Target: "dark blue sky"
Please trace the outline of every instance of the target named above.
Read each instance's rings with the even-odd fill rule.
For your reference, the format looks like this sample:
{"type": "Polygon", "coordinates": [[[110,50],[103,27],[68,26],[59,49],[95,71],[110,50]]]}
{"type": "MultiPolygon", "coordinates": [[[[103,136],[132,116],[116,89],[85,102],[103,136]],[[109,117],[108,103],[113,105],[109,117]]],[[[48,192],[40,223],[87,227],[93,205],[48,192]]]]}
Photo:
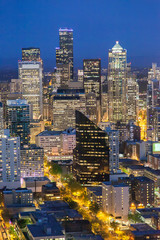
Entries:
{"type": "Polygon", "coordinates": [[[85,58],[101,58],[103,66],[107,65],[108,49],[112,47],[117,39],[121,45],[128,50],[128,56],[131,61],[133,66],[149,66],[154,61],[160,62],[160,0],[0,0],[0,67],[17,67],[17,60],[21,58],[21,48],[31,46],[40,47],[41,51],[41,56],[44,61],[44,66],[55,67],[55,47],[59,45],[58,38],[58,28],[65,27],[73,28],[74,32],[74,58],[75,66],[82,66],[82,60],[85,58]]]}

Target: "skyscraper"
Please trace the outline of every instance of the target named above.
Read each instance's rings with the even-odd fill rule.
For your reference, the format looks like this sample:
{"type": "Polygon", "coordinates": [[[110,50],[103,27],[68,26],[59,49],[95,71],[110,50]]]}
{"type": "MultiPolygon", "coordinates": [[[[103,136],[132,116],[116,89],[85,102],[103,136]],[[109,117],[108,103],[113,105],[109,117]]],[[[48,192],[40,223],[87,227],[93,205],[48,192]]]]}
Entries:
{"type": "Polygon", "coordinates": [[[110,172],[114,172],[115,174],[119,168],[119,131],[117,130],[112,130],[110,126],[105,129],[105,130],[107,133],[109,141],[109,168],[110,172]]]}
{"type": "Polygon", "coordinates": [[[53,126],[54,130],[63,130],[68,128],[71,127],[75,128],[75,110],[77,110],[82,111],[85,115],[86,111],[86,101],[85,94],[83,89],[59,89],[56,91],[58,92],[53,95],[53,126]]]}
{"type": "Polygon", "coordinates": [[[120,46],[118,41],[117,41],[113,48],[109,51],[108,75],[108,90],[109,110],[109,121],[111,122],[115,122],[120,121],[125,122],[126,120],[127,107],[126,105],[127,97],[126,99],[127,89],[127,51],[120,46]]]}
{"type": "Polygon", "coordinates": [[[56,65],[59,64],[68,64],[70,69],[70,75],[69,80],[73,81],[73,29],[65,28],[60,28],[59,31],[59,46],[60,47],[56,48],[56,65]]]}
{"type": "Polygon", "coordinates": [[[1,151],[0,158],[0,188],[2,188],[5,186],[9,188],[15,188],[20,187],[20,138],[18,137],[10,137],[9,130],[7,129],[8,130],[4,130],[3,134],[0,135],[0,153],[1,151]]]}
{"type": "Polygon", "coordinates": [[[87,94],[91,92],[96,94],[97,100],[101,101],[101,60],[99,59],[84,59],[83,62],[83,67],[84,81],[84,85],[85,93],[87,94]]]}
{"type": "MultiPolygon", "coordinates": [[[[94,115],[96,116],[96,121],[94,122],[98,123],[100,121],[101,113],[101,60],[99,59],[86,59],[84,60],[83,61],[83,72],[84,76],[83,78],[84,82],[84,86],[86,97],[89,101],[91,100],[90,97],[91,96],[87,97],[87,94],[94,93],[96,97],[97,107],[98,108],[94,108],[95,109],[95,113],[93,114],[93,110],[92,112],[92,115],[94,115]]],[[[88,103],[89,108],[90,108],[91,103],[88,103]]],[[[90,111],[90,109],[87,109],[88,114],[90,111]]],[[[93,120],[93,118],[90,119],[93,120]]],[[[92,107],[92,111],[93,109],[92,107]]]]}
{"type": "Polygon", "coordinates": [[[3,105],[0,101],[0,133],[4,128],[4,118],[3,109],[3,105]]]}
{"type": "Polygon", "coordinates": [[[157,63],[152,63],[152,67],[148,73],[148,79],[151,80],[155,79],[160,80],[160,67],[157,67],[157,63]]]}
{"type": "Polygon", "coordinates": [[[104,181],[108,180],[109,168],[109,149],[108,136],[106,132],[102,130],[94,123],[87,118],[84,114],[79,111],[76,111],[76,147],[74,150],[74,155],[73,168],[74,174],[76,178],[80,183],[89,185],[95,183],[100,183],[104,181]]]}
{"type": "Polygon", "coordinates": [[[89,118],[89,119],[95,123],[97,123],[97,117],[98,119],[97,113],[98,115],[97,106],[97,101],[96,94],[91,92],[87,94],[86,95],[86,114],[89,118]]]}
{"type": "Polygon", "coordinates": [[[147,128],[151,130],[152,138],[153,142],[154,141],[160,140],[159,128],[160,130],[160,81],[156,79],[152,79],[154,80],[149,80],[149,82],[147,86],[147,128]]]}
{"type": "Polygon", "coordinates": [[[29,144],[30,136],[30,120],[29,109],[29,105],[26,100],[16,99],[18,100],[9,100],[7,101],[6,112],[7,110],[6,117],[6,125],[9,130],[10,128],[10,131],[11,135],[15,135],[20,137],[20,141],[21,145],[27,145],[29,144]]]}
{"type": "Polygon", "coordinates": [[[55,70],[54,74],[55,80],[55,87],[60,88],[68,88],[70,77],[70,68],[69,64],[57,64],[55,70]]]}
{"type": "Polygon", "coordinates": [[[132,76],[127,79],[127,118],[128,120],[132,120],[136,121],[137,119],[139,107],[139,86],[134,76],[132,76]]]}
{"type": "Polygon", "coordinates": [[[22,61],[39,61],[40,59],[40,50],[39,48],[35,48],[32,47],[28,48],[22,48],[22,61]]]}
{"type": "Polygon", "coordinates": [[[42,70],[43,70],[41,61],[21,61],[23,62],[19,62],[19,79],[23,80],[22,81],[22,94],[24,99],[28,100],[28,103],[31,105],[33,114],[33,119],[38,119],[42,116],[43,112],[43,108],[42,95],[43,97],[42,90],[42,70]]]}

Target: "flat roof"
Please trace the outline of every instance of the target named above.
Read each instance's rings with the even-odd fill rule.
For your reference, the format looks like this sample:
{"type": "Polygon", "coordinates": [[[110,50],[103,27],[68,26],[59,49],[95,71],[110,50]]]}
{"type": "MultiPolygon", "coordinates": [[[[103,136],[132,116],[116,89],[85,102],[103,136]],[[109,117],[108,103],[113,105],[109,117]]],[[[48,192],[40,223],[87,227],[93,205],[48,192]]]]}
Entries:
{"type": "Polygon", "coordinates": [[[35,136],[55,136],[63,134],[62,133],[62,131],[50,131],[46,130],[42,132],[35,136]]]}
{"type": "Polygon", "coordinates": [[[87,189],[92,192],[96,195],[98,196],[102,196],[102,186],[88,186],[87,189]]]}
{"type": "Polygon", "coordinates": [[[64,236],[64,234],[63,234],[61,225],[57,221],[54,216],[48,215],[47,218],[47,222],[45,223],[44,224],[42,220],[42,224],[35,224],[27,225],[27,227],[31,233],[33,237],[40,237],[51,236],[49,237],[54,236],[52,237],[60,236],[64,236]],[[47,229],[49,229],[51,230],[47,232],[47,229]]]}
{"type": "Polygon", "coordinates": [[[40,181],[46,181],[50,182],[50,180],[46,177],[24,177],[26,178],[22,178],[27,182],[40,181]]]}

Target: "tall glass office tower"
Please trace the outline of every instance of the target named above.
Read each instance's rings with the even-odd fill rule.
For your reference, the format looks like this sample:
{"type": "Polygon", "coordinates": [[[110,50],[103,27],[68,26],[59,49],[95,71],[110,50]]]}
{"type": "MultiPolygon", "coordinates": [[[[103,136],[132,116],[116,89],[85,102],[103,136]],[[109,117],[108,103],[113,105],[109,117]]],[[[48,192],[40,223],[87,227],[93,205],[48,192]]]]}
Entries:
{"type": "Polygon", "coordinates": [[[111,122],[115,122],[119,121],[126,122],[127,105],[126,100],[127,102],[127,51],[120,46],[118,41],[117,41],[113,48],[109,51],[108,75],[108,86],[109,112],[109,121],[111,122]]]}
{"type": "Polygon", "coordinates": [[[10,131],[11,135],[15,135],[20,137],[20,142],[21,146],[23,145],[27,145],[29,144],[30,136],[30,122],[29,105],[26,100],[16,99],[18,100],[9,100],[7,101],[6,112],[6,125],[9,130],[10,128],[10,131]]]}
{"type": "Polygon", "coordinates": [[[40,119],[43,113],[43,108],[42,95],[43,97],[42,90],[42,73],[43,69],[42,65],[42,61],[21,61],[23,62],[19,62],[19,79],[23,80],[22,81],[22,95],[24,99],[28,100],[28,102],[31,106],[33,115],[33,119],[40,119]]]}
{"type": "Polygon", "coordinates": [[[65,65],[69,65],[69,72],[71,82],[73,79],[73,29],[65,28],[60,28],[59,31],[59,47],[56,48],[56,65],[58,64],[59,67],[59,64],[65,65]]]}
{"type": "Polygon", "coordinates": [[[90,120],[95,121],[93,122],[97,123],[100,121],[101,115],[101,60],[99,59],[84,59],[83,62],[83,80],[86,97],[87,102],[86,107],[87,114],[90,118],[90,120]],[[94,96],[95,93],[95,98],[94,96]],[[95,105],[96,102],[96,107],[95,105]]]}

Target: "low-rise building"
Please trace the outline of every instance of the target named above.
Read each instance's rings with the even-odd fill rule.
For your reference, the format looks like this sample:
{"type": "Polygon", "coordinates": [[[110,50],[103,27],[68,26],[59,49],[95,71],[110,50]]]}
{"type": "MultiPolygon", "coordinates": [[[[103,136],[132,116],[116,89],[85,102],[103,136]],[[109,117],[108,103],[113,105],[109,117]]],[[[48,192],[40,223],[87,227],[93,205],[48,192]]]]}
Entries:
{"type": "Polygon", "coordinates": [[[44,149],[44,152],[48,153],[59,154],[59,153],[61,150],[61,137],[62,131],[48,131],[46,130],[40,133],[35,137],[36,145],[44,149]]]}
{"type": "Polygon", "coordinates": [[[156,188],[160,188],[160,170],[155,170],[151,168],[147,167],[146,167],[144,171],[144,176],[154,181],[155,187],[156,188]]]}
{"type": "Polygon", "coordinates": [[[36,136],[36,145],[43,148],[45,153],[51,154],[56,156],[57,155],[68,155],[73,154],[73,149],[75,148],[76,144],[76,130],[70,127],[69,128],[63,131],[50,131],[46,130],[40,133],[36,136]]]}
{"type": "Polygon", "coordinates": [[[56,185],[56,183],[54,182],[50,183],[47,184],[42,186],[42,196],[44,200],[50,201],[58,199],[60,199],[60,191],[56,185]]]}
{"type": "Polygon", "coordinates": [[[144,168],[145,170],[144,166],[140,165],[130,165],[132,166],[128,166],[127,169],[127,174],[130,175],[131,175],[131,174],[135,176],[136,177],[145,175],[144,174],[144,168]]]}
{"type": "Polygon", "coordinates": [[[44,239],[55,240],[66,240],[64,231],[61,226],[53,216],[49,215],[48,216],[44,216],[46,217],[42,219],[43,218],[39,219],[42,221],[38,221],[34,224],[27,225],[27,234],[29,239],[32,240],[40,240],[44,239]]]}
{"type": "Polygon", "coordinates": [[[139,223],[137,224],[132,224],[131,227],[131,233],[132,239],[137,240],[145,240],[149,239],[150,240],[155,239],[159,239],[160,237],[160,230],[156,230],[149,226],[148,224],[139,223]]]}
{"type": "Polygon", "coordinates": [[[26,188],[18,188],[13,190],[8,189],[4,190],[3,193],[4,201],[4,205],[7,207],[12,207],[16,206],[17,207],[32,206],[33,204],[33,195],[32,191],[26,188]]]}
{"type": "Polygon", "coordinates": [[[23,178],[22,183],[22,187],[32,190],[32,192],[33,192],[37,193],[42,192],[42,186],[47,184],[51,181],[46,177],[26,177],[28,178],[23,178]]]}
{"type": "Polygon", "coordinates": [[[147,162],[149,167],[156,170],[160,170],[160,154],[151,154],[147,156],[147,162]]]}

